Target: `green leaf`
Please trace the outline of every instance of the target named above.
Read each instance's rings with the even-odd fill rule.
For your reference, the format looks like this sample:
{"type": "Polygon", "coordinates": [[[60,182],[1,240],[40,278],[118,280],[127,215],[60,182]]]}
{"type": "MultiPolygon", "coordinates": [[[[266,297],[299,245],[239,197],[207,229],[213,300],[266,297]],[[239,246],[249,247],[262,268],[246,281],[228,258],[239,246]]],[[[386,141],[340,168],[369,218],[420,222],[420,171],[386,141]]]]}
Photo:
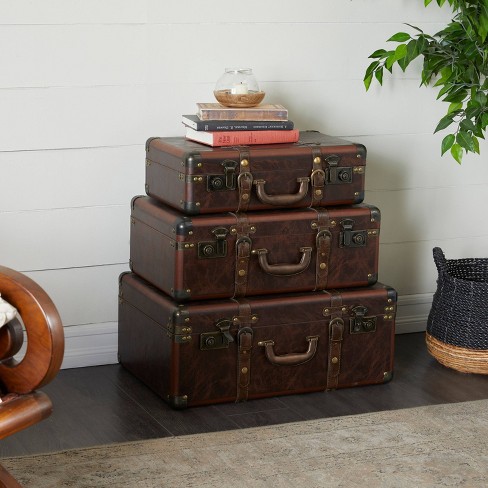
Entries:
{"type": "Polygon", "coordinates": [[[443,99],[443,101],[448,102],[460,102],[464,101],[468,94],[467,90],[462,87],[452,92],[443,99]]]}
{"type": "Polygon", "coordinates": [[[387,52],[385,49],[380,49],[375,51],[368,57],[371,58],[380,58],[385,57],[385,56],[387,52]]]}
{"type": "Polygon", "coordinates": [[[374,61],[366,68],[364,79],[368,78],[379,65],[381,63],[378,61],[374,61]]]}
{"type": "Polygon", "coordinates": [[[473,137],[469,134],[463,130],[459,131],[456,137],[456,143],[460,145],[462,147],[467,151],[474,152],[474,148],[473,137]]]}
{"type": "Polygon", "coordinates": [[[468,119],[465,119],[460,122],[460,127],[465,131],[470,131],[474,132],[476,131],[476,127],[472,121],[468,119]]]}
{"type": "Polygon", "coordinates": [[[450,150],[452,157],[460,164],[462,163],[463,151],[462,147],[458,144],[454,143],[456,144],[453,144],[450,150]]]}
{"type": "Polygon", "coordinates": [[[418,32],[423,33],[423,31],[419,28],[411,24],[407,23],[404,24],[407,25],[412,28],[418,31],[418,32]]]}
{"type": "Polygon", "coordinates": [[[404,32],[400,32],[395,34],[386,41],[400,42],[404,42],[411,39],[411,38],[410,34],[404,32]]]}
{"type": "Polygon", "coordinates": [[[454,134],[449,134],[443,138],[441,145],[441,155],[444,155],[446,151],[447,151],[451,148],[455,141],[455,137],[454,134]]]}
{"type": "Polygon", "coordinates": [[[366,91],[368,91],[370,87],[373,78],[373,74],[369,74],[371,75],[365,77],[363,81],[364,85],[366,89],[366,91]]]}
{"type": "Polygon", "coordinates": [[[446,128],[453,123],[454,113],[451,113],[441,118],[437,126],[434,131],[434,133],[438,133],[437,132],[446,128]]]}
{"type": "Polygon", "coordinates": [[[394,57],[394,61],[397,61],[404,58],[407,54],[407,45],[405,44],[402,44],[398,45],[395,51],[394,57]]]}
{"type": "Polygon", "coordinates": [[[456,111],[460,111],[461,108],[462,110],[463,104],[462,102],[454,102],[450,104],[447,113],[449,114],[456,111]]]}
{"type": "Polygon", "coordinates": [[[432,1],[433,0],[424,0],[424,6],[428,6],[432,1]]]}
{"type": "Polygon", "coordinates": [[[374,74],[376,78],[380,84],[381,85],[382,85],[383,79],[383,69],[377,69],[374,73],[374,74]]]}
{"type": "Polygon", "coordinates": [[[473,137],[474,151],[475,153],[480,154],[480,150],[479,143],[478,139],[475,137],[473,137]]]}

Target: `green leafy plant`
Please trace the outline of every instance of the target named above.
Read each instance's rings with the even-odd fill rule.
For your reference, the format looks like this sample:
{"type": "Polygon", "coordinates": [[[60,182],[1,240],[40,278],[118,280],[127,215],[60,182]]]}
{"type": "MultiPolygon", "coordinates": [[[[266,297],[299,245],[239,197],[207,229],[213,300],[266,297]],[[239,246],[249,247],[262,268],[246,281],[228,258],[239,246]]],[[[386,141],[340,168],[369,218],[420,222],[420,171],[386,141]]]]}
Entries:
{"type": "MultiPolygon", "coordinates": [[[[374,59],[365,72],[364,83],[367,91],[375,78],[382,86],[384,69],[391,73],[396,63],[404,72],[411,62],[419,56],[423,57],[423,65],[421,75],[421,84],[426,86],[432,83],[440,89],[436,98],[449,103],[446,115],[441,118],[434,132],[450,128],[450,133],[443,138],[441,145],[442,156],[448,151],[457,162],[461,163],[464,152],[480,153],[479,138],[483,139],[488,122],[488,0],[435,0],[440,7],[448,3],[452,9],[454,16],[445,28],[433,35],[429,35],[416,26],[405,24],[416,31],[413,35],[406,32],[398,32],[387,40],[398,44],[394,50],[379,49],[368,57],[374,59]]],[[[424,0],[425,8],[434,0],[424,0]]]]}

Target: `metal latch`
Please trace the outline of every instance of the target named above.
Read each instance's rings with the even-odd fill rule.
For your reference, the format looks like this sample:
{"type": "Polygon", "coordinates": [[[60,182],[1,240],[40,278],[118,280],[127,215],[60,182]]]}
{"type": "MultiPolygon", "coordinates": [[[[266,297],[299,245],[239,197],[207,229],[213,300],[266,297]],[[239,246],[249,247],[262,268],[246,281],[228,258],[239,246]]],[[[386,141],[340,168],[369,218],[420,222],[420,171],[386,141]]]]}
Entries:
{"type": "Polygon", "coordinates": [[[353,334],[375,332],[376,330],[376,316],[368,317],[365,316],[367,312],[367,307],[363,306],[355,306],[352,310],[355,316],[350,319],[350,333],[353,334]]]}
{"type": "Polygon", "coordinates": [[[230,332],[230,328],[232,324],[232,321],[225,319],[218,321],[216,327],[220,330],[210,332],[202,333],[200,336],[200,350],[210,350],[228,348],[229,344],[234,341],[234,339],[230,332]]]}
{"type": "Polygon", "coordinates": [[[221,163],[224,170],[224,174],[215,175],[207,175],[207,191],[211,192],[215,191],[236,190],[236,170],[238,165],[237,161],[229,160],[225,160],[221,163]]]}
{"type": "Polygon", "coordinates": [[[340,222],[343,230],[340,234],[340,247],[362,247],[366,246],[367,242],[367,230],[352,230],[354,225],[354,219],[345,219],[340,222]]]}
{"type": "Polygon", "coordinates": [[[352,167],[344,167],[338,166],[339,160],[340,162],[340,157],[336,155],[331,155],[326,158],[328,164],[327,175],[327,183],[332,184],[343,184],[352,183],[352,167]]]}
{"type": "Polygon", "coordinates": [[[206,241],[198,243],[198,259],[208,259],[225,257],[227,252],[227,244],[226,237],[229,231],[223,227],[219,227],[212,230],[212,235],[213,233],[216,239],[215,241],[206,241]]]}

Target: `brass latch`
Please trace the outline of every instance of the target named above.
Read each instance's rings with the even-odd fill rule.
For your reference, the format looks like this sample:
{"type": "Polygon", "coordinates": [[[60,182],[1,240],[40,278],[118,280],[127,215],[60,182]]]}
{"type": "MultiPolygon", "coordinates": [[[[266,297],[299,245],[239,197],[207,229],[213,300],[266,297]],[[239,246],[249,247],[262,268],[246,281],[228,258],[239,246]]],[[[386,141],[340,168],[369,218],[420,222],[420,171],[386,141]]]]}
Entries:
{"type": "Polygon", "coordinates": [[[343,230],[340,234],[340,247],[362,247],[366,246],[367,242],[367,238],[368,232],[365,230],[353,230],[354,223],[354,219],[345,219],[340,222],[343,230]]]}
{"type": "Polygon", "coordinates": [[[376,316],[367,317],[365,316],[367,312],[367,307],[363,306],[355,306],[352,310],[355,316],[350,318],[350,333],[352,334],[367,333],[376,331],[376,316]]]}
{"type": "Polygon", "coordinates": [[[233,325],[231,320],[224,319],[219,321],[215,326],[220,330],[210,332],[202,333],[200,336],[200,350],[210,350],[228,348],[229,344],[234,341],[234,339],[230,332],[230,327],[233,325]]]}
{"type": "Polygon", "coordinates": [[[207,191],[211,192],[215,191],[236,190],[236,170],[238,165],[237,161],[229,160],[225,160],[221,163],[224,170],[224,174],[215,174],[207,176],[207,191]]]}
{"type": "Polygon", "coordinates": [[[208,259],[225,257],[227,253],[227,246],[226,237],[229,231],[223,227],[219,227],[212,230],[212,234],[215,236],[216,240],[214,241],[206,241],[198,243],[198,259],[208,259]]]}
{"type": "Polygon", "coordinates": [[[340,157],[336,155],[331,155],[326,158],[328,164],[327,173],[327,184],[345,184],[352,183],[352,167],[344,167],[338,166],[339,160],[340,162],[340,157]]]}

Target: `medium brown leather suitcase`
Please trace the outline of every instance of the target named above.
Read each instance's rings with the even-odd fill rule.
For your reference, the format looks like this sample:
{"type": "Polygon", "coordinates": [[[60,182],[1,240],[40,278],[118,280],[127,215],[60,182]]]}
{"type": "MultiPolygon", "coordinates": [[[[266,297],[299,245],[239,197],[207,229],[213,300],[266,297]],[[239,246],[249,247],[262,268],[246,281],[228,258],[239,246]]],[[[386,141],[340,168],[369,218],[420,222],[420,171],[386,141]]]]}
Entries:
{"type": "Polygon", "coordinates": [[[118,330],[120,363],[175,408],[308,392],[383,383],[392,378],[394,354],[394,327],[396,307],[396,293],[393,288],[377,283],[371,287],[235,299],[196,301],[180,305],[132,272],[120,276],[119,317],[118,330]]]}
{"type": "Polygon", "coordinates": [[[227,211],[248,211],[268,209],[353,204],[362,203],[364,196],[364,183],[366,159],[365,146],[312,131],[300,132],[299,143],[225,147],[211,147],[187,140],[182,137],[150,138],[146,143],[146,193],[187,214],[217,213],[227,211]]]}
{"type": "Polygon", "coordinates": [[[371,285],[377,281],[380,222],[380,212],[375,206],[361,204],[353,206],[265,211],[245,213],[228,213],[188,216],[147,196],[139,196],[132,199],[130,246],[130,266],[133,271],[178,301],[304,291],[371,285]]]}

